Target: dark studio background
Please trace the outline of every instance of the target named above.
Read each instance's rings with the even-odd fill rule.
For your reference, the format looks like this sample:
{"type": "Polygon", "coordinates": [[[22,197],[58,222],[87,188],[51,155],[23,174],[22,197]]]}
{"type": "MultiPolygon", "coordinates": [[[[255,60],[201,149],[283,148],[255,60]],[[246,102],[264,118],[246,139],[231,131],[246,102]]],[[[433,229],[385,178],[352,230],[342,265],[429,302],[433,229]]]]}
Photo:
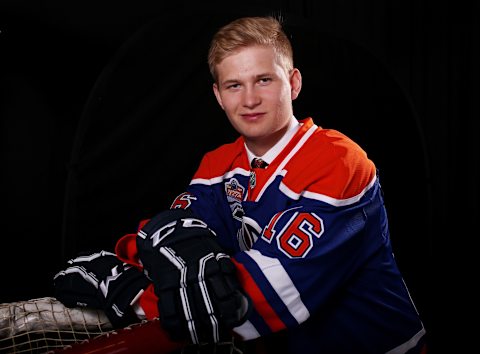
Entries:
{"type": "Polygon", "coordinates": [[[230,19],[243,15],[283,14],[296,52],[296,63],[304,77],[304,89],[295,104],[297,118],[312,116],[320,126],[341,130],[360,143],[379,167],[391,224],[391,235],[396,257],[430,335],[432,352],[436,351],[441,331],[456,326],[445,325],[447,316],[469,311],[464,302],[472,296],[463,288],[461,277],[469,271],[468,247],[475,239],[474,219],[478,215],[479,145],[479,2],[465,2],[353,0],[331,1],[302,0],[223,2],[203,2],[194,6],[183,0],[167,3],[156,1],[0,1],[0,72],[1,214],[2,246],[0,303],[52,295],[52,277],[78,251],[101,248],[111,249],[119,236],[135,232],[137,222],[168,206],[189,181],[204,152],[236,137],[213,97],[205,56],[212,33],[230,19]]]}

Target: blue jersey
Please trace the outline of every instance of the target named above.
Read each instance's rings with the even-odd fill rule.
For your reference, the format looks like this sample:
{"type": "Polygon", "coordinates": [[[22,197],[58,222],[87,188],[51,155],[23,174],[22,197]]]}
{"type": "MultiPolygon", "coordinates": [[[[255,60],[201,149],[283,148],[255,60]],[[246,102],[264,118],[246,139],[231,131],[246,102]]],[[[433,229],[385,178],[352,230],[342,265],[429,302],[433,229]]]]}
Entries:
{"type": "Polygon", "coordinates": [[[171,207],[188,208],[205,221],[216,234],[219,242],[234,260],[242,285],[252,301],[252,311],[246,323],[234,330],[245,341],[283,331],[288,339],[289,353],[404,353],[418,344],[425,332],[424,328],[394,259],[390,241],[387,217],[376,167],[359,146],[340,132],[317,127],[310,118],[302,120],[299,129],[266,169],[251,169],[242,137],[205,155],[186,192],[177,197],[171,207]]]}

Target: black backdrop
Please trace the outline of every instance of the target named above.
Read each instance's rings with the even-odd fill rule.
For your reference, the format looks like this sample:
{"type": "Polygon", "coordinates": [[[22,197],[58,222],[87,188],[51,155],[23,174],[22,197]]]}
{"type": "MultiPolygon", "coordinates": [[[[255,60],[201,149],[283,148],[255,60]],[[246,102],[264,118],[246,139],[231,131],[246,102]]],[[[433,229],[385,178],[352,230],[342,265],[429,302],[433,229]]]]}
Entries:
{"type": "Polygon", "coordinates": [[[295,104],[296,117],[313,116],[317,124],[345,132],[364,147],[380,169],[390,219],[396,256],[430,334],[436,333],[443,318],[459,310],[445,297],[462,289],[459,275],[468,273],[468,246],[478,234],[474,227],[478,198],[479,38],[478,3],[468,2],[454,6],[448,2],[410,1],[399,2],[367,1],[318,2],[314,1],[268,1],[244,2],[233,11],[220,1],[192,7],[188,2],[161,4],[155,1],[136,1],[134,5],[119,1],[81,2],[45,1],[4,1],[0,3],[0,86],[1,150],[2,250],[0,302],[51,295],[51,278],[76,251],[99,247],[111,248],[118,237],[134,230],[138,221],[164,207],[184,188],[204,152],[235,137],[213,97],[205,57],[209,39],[214,30],[230,18],[246,14],[283,14],[296,51],[296,63],[304,77],[304,89],[295,104]]]}

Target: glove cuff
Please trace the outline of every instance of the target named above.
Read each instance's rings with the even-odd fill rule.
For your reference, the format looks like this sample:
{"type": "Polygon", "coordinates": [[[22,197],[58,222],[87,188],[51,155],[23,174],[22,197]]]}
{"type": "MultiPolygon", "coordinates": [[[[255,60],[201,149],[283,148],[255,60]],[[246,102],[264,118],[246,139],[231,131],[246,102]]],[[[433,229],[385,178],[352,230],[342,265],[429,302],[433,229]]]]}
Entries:
{"type": "Polygon", "coordinates": [[[132,305],[138,297],[149,284],[150,282],[146,276],[136,268],[128,268],[115,278],[106,280],[108,291],[105,297],[105,313],[115,328],[125,327],[126,326],[133,323],[139,322],[140,318],[136,313],[132,305]]]}

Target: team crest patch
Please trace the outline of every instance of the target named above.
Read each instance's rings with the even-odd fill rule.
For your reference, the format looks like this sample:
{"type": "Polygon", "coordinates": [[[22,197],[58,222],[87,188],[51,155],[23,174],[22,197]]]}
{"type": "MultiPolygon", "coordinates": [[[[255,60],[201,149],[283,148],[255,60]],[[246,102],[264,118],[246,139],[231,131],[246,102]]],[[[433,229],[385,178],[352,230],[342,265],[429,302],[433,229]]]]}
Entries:
{"type": "Polygon", "coordinates": [[[241,203],[244,197],[245,189],[244,187],[240,185],[238,181],[234,178],[233,177],[230,181],[225,183],[225,190],[228,202],[230,203],[239,202],[241,203]]]}

